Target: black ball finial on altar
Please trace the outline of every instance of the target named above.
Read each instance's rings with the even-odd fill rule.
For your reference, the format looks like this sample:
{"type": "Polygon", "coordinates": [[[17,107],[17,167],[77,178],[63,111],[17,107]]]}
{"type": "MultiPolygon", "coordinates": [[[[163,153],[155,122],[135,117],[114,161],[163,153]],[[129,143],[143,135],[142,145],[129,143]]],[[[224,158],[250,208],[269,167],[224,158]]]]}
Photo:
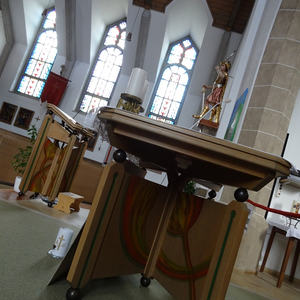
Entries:
{"type": "Polygon", "coordinates": [[[209,200],[214,199],[217,195],[216,191],[212,189],[208,194],[208,198],[209,200]]]}
{"type": "Polygon", "coordinates": [[[81,294],[80,289],[76,288],[72,288],[72,287],[68,289],[66,295],[66,299],[69,300],[81,300],[81,294]]]}
{"type": "Polygon", "coordinates": [[[119,149],[115,151],[113,155],[113,158],[116,162],[121,163],[125,161],[127,156],[125,152],[126,151],[124,151],[120,149],[119,149]]]}
{"type": "Polygon", "coordinates": [[[141,286],[144,287],[148,287],[150,285],[151,281],[151,279],[147,277],[143,276],[142,275],[140,282],[141,286]]]}
{"type": "Polygon", "coordinates": [[[240,202],[244,202],[248,200],[249,199],[249,195],[246,189],[244,188],[239,188],[234,192],[234,196],[236,200],[240,202]]]}

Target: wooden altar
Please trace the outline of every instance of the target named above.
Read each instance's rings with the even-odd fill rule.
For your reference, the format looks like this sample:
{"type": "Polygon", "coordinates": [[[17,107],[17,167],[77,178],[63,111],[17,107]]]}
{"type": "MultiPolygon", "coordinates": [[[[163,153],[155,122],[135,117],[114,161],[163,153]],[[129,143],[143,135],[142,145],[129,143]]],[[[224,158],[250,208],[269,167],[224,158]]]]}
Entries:
{"type": "MultiPolygon", "coordinates": [[[[71,286],[67,294],[67,299],[80,299],[80,288],[84,287],[89,280],[133,273],[142,273],[141,285],[148,286],[154,277],[177,299],[194,299],[217,300],[224,299],[248,215],[248,211],[243,203],[234,201],[228,205],[182,193],[184,184],[188,179],[197,178],[257,191],[276,177],[289,174],[290,164],[282,158],[189,130],[157,121],[121,110],[106,107],[101,109],[99,116],[100,120],[104,121],[109,140],[112,145],[134,155],[151,167],[166,171],[168,175],[168,188],[143,179],[144,170],[128,161],[121,163],[112,163],[105,167],[97,189],[87,221],[84,227],[67,276],[71,286]]],[[[240,190],[240,196],[235,197],[244,202],[247,195],[245,190],[240,190]]]]}

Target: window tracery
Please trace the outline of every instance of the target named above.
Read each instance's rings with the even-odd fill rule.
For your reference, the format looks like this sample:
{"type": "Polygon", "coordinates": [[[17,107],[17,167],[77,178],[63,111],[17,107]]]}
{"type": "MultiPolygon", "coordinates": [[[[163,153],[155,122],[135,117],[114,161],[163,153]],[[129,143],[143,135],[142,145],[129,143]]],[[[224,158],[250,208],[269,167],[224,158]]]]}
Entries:
{"type": "Polygon", "coordinates": [[[156,84],[154,90],[147,114],[150,118],[162,121],[167,123],[174,124],[177,122],[181,108],[183,104],[190,81],[193,69],[198,52],[197,48],[189,36],[170,45],[167,53],[156,84]]]}

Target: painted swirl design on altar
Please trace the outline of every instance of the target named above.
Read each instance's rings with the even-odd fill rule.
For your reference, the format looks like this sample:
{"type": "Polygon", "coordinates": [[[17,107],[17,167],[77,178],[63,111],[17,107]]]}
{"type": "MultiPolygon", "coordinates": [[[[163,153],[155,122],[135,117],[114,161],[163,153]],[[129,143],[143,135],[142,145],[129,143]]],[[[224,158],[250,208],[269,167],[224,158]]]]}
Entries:
{"type": "MultiPolygon", "coordinates": [[[[121,229],[121,238],[125,251],[130,258],[140,264],[145,265],[150,251],[151,241],[147,240],[147,226],[151,221],[157,201],[163,201],[162,194],[163,190],[161,186],[147,182],[136,177],[132,177],[128,186],[127,192],[123,203],[121,229]]],[[[165,251],[161,251],[157,265],[158,269],[169,277],[179,280],[189,281],[191,299],[196,299],[195,280],[206,275],[209,267],[210,259],[206,259],[200,263],[194,265],[192,261],[190,249],[189,233],[190,229],[194,226],[202,210],[204,199],[183,193],[178,196],[175,208],[168,227],[168,235],[182,239],[182,243],[185,260],[185,265],[181,265],[170,258],[165,251]]]]}

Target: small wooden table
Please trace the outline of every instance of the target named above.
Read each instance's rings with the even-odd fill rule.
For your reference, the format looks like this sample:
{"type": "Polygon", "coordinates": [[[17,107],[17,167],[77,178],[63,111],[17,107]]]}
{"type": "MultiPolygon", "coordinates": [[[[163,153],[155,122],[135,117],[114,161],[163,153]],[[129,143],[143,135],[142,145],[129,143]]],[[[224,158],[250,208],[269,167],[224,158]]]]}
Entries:
{"type": "MultiPolygon", "coordinates": [[[[281,287],[284,277],[286,268],[292,251],[295,243],[297,243],[293,260],[290,275],[288,280],[292,282],[294,280],[294,276],[296,269],[298,260],[300,253],[300,240],[294,237],[288,237],[288,240],[284,256],[282,262],[281,268],[279,274],[278,280],[276,285],[279,289],[281,287]]],[[[274,225],[272,225],[272,229],[270,237],[267,246],[266,250],[261,267],[260,268],[260,272],[263,272],[270,252],[273,242],[276,233],[286,236],[288,227],[286,230],[285,230],[274,225]]]]}
{"type": "MultiPolygon", "coordinates": [[[[132,215],[131,205],[126,208],[126,200],[136,199],[134,190],[129,189],[131,181],[138,180],[128,175],[128,164],[110,164],[105,168],[92,204],[92,208],[75,253],[67,279],[72,285],[67,294],[67,299],[80,299],[78,288],[83,287],[90,279],[127,274],[134,272],[142,272],[141,285],[148,286],[153,276],[177,299],[195,299],[218,300],[224,299],[248,214],[246,207],[243,203],[234,201],[228,205],[193,197],[186,198],[181,192],[186,181],[192,178],[196,178],[257,191],[276,177],[289,174],[290,163],[279,157],[189,130],[157,121],[122,110],[105,107],[100,110],[99,119],[105,123],[105,127],[111,145],[134,155],[144,162],[167,172],[169,184],[167,188],[158,192],[150,202],[140,197],[136,205],[146,207],[155,203],[157,209],[152,223],[151,230],[146,226],[143,231],[139,231],[133,240],[130,236],[130,230],[123,234],[133,242],[128,244],[128,250],[138,261],[129,266],[128,256],[120,261],[121,249],[116,257],[112,252],[118,243],[116,236],[120,237],[117,228],[122,228],[130,223],[133,232],[142,220],[138,218],[132,225],[126,218],[126,214],[132,215]],[[180,232],[184,231],[185,251],[169,232],[180,232]],[[151,245],[150,251],[142,252],[139,241],[146,239],[151,245]],[[115,225],[123,209],[126,210],[124,225],[115,225]],[[171,270],[176,269],[176,274],[167,267],[171,265],[170,256],[174,259],[171,270]],[[187,267],[183,269],[176,264],[185,262],[187,267]],[[139,257],[137,248],[144,254],[139,257]],[[193,246],[188,246],[192,239],[194,242],[193,246]],[[196,234],[191,240],[188,235],[196,234]],[[192,261],[198,261],[195,266],[192,261]],[[198,210],[199,214],[194,215],[198,210]]],[[[155,189],[154,185],[140,180],[135,189],[141,193],[148,189],[155,189]]],[[[248,195],[242,190],[242,198],[248,195]]]]}

